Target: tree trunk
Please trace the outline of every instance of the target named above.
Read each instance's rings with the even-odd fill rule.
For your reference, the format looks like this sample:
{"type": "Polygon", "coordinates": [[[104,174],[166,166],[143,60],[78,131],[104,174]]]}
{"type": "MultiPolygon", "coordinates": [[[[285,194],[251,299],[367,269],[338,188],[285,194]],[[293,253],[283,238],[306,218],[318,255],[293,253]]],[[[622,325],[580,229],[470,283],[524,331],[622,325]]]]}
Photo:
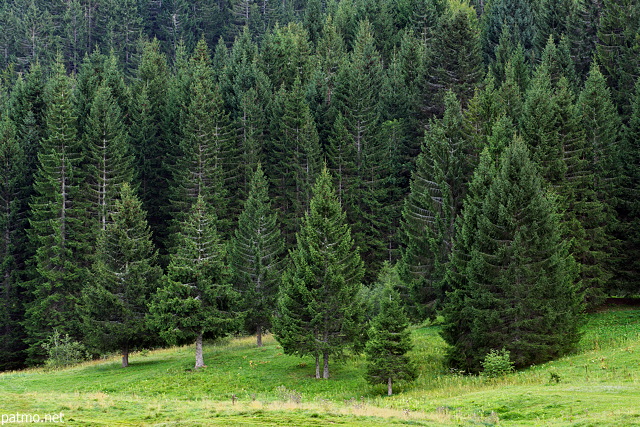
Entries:
{"type": "Polygon", "coordinates": [[[258,326],[257,327],[256,333],[257,337],[257,347],[261,347],[263,346],[262,339],[262,326],[260,325],[258,326]]]}
{"type": "Polygon", "coordinates": [[[122,367],[128,367],[128,365],[129,351],[128,346],[126,346],[122,348],[122,367]]]}
{"type": "Polygon", "coordinates": [[[324,365],[323,378],[326,379],[330,378],[329,377],[329,353],[330,352],[326,351],[323,353],[324,365]]]}
{"type": "Polygon", "coordinates": [[[315,377],[316,379],[320,379],[321,378],[320,373],[320,357],[318,353],[316,353],[315,356],[316,369],[316,373],[315,377]]]}
{"type": "Polygon", "coordinates": [[[196,353],[195,358],[196,360],[195,365],[195,369],[206,367],[205,363],[204,365],[203,352],[203,334],[202,332],[197,336],[196,341],[196,353]]]}
{"type": "Polygon", "coordinates": [[[390,376],[388,379],[388,396],[391,396],[392,394],[392,379],[390,376]]]}

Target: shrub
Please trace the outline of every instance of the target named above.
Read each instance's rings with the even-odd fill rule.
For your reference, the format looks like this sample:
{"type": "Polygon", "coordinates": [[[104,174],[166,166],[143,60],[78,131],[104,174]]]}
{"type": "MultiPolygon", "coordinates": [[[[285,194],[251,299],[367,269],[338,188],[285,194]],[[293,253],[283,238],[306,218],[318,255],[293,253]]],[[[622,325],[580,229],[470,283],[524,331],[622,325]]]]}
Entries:
{"type": "Polygon", "coordinates": [[[510,358],[510,352],[503,348],[502,350],[491,350],[485,357],[481,363],[483,367],[483,374],[488,377],[492,378],[504,375],[513,371],[514,370],[513,363],[510,358]]]}
{"type": "Polygon", "coordinates": [[[47,351],[48,357],[45,362],[45,366],[55,369],[76,364],[88,359],[89,356],[83,344],[76,341],[72,341],[68,334],[62,335],[58,330],[54,330],[53,334],[48,339],[42,346],[47,351]]]}

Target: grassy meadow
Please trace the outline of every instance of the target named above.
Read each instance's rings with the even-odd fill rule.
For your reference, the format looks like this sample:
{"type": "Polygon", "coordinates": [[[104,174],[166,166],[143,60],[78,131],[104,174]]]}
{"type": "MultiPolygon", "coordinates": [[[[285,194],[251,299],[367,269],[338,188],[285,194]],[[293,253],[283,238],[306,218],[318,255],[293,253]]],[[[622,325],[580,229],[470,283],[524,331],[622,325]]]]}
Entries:
{"type": "Polygon", "coordinates": [[[286,356],[271,335],[266,337],[264,347],[257,349],[253,337],[229,339],[205,347],[206,369],[193,370],[194,350],[189,346],[132,354],[129,368],[122,368],[118,357],[85,363],[65,370],[50,371],[38,369],[0,374],[0,414],[64,414],[62,425],[129,426],[196,426],[200,425],[313,426],[335,425],[350,426],[408,425],[429,426],[446,425],[511,426],[569,425],[582,426],[621,426],[640,425],[640,310],[636,308],[618,308],[589,315],[578,353],[559,360],[495,379],[450,373],[443,364],[445,345],[438,333],[438,324],[416,328],[413,332],[415,348],[412,354],[422,368],[416,383],[395,385],[394,396],[386,397],[386,386],[369,386],[363,378],[365,358],[358,356],[332,361],[330,380],[314,380],[314,359],[286,356]]]}

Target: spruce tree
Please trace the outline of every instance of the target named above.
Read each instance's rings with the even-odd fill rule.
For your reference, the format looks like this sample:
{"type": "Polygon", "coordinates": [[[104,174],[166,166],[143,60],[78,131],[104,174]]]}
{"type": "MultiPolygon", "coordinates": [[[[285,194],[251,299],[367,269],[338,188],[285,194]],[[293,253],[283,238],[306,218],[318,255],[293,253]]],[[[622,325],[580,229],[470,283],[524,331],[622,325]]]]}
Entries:
{"type": "Polygon", "coordinates": [[[173,344],[191,342],[196,343],[195,369],[205,367],[202,349],[203,338],[221,338],[236,328],[237,318],[234,308],[237,296],[229,281],[228,267],[225,262],[225,247],[220,240],[217,230],[217,218],[202,196],[199,196],[188,214],[181,223],[170,258],[168,270],[150,306],[152,324],[160,331],[160,335],[168,342],[173,344]]]}
{"type": "Polygon", "coordinates": [[[282,216],[285,238],[288,244],[292,244],[302,216],[307,211],[314,180],[320,169],[320,150],[319,139],[316,126],[308,104],[304,97],[301,81],[298,77],[294,82],[292,90],[288,91],[281,87],[274,100],[271,140],[272,143],[268,174],[276,190],[275,204],[282,216]]]}
{"type": "Polygon", "coordinates": [[[640,78],[636,83],[631,106],[631,115],[628,126],[625,131],[623,142],[620,152],[620,159],[624,159],[624,163],[617,208],[621,221],[621,225],[619,229],[619,234],[622,244],[620,255],[616,267],[616,281],[618,289],[613,292],[629,295],[638,292],[638,283],[637,279],[640,272],[640,78]]]}
{"type": "Polygon", "coordinates": [[[316,378],[320,378],[320,361],[322,357],[324,366],[322,377],[329,378],[329,356],[338,354],[347,346],[354,343],[354,339],[360,328],[361,306],[357,298],[364,272],[363,263],[354,244],[349,227],[334,190],[328,170],[324,168],[315,185],[309,211],[305,215],[300,231],[297,235],[297,245],[290,253],[290,264],[284,272],[278,298],[278,315],[274,320],[275,333],[286,354],[314,355],[316,363],[316,378]]]}
{"type": "Polygon", "coordinates": [[[448,358],[453,367],[477,373],[485,356],[492,350],[508,349],[516,367],[524,367],[544,362],[565,354],[574,348],[579,338],[580,314],[582,310],[582,298],[575,286],[575,266],[561,235],[554,193],[545,191],[540,177],[524,143],[517,137],[502,154],[496,167],[488,150],[483,151],[483,159],[475,174],[458,227],[459,238],[454,249],[449,278],[452,289],[448,296],[444,311],[445,323],[442,334],[449,346],[448,358]]]}
{"type": "Polygon", "coordinates": [[[146,220],[146,214],[140,201],[127,182],[121,186],[120,196],[113,207],[109,222],[101,232],[98,241],[96,259],[92,267],[92,278],[83,289],[82,308],[85,332],[88,342],[101,351],[120,350],[122,355],[122,366],[127,368],[130,351],[155,342],[146,321],[148,301],[162,273],[157,263],[157,251],[151,239],[151,232],[146,220]]]}
{"type": "Polygon", "coordinates": [[[84,160],[86,196],[90,211],[95,221],[94,230],[104,230],[108,221],[108,213],[112,211],[116,200],[120,196],[122,185],[133,181],[133,159],[130,149],[129,135],[126,130],[122,113],[109,87],[104,82],[98,89],[93,100],[86,126],[86,132],[84,136],[87,154],[84,160]]]}
{"type": "Polygon", "coordinates": [[[633,92],[635,81],[640,65],[640,41],[638,37],[638,28],[640,24],[640,5],[634,0],[610,0],[601,4],[601,13],[597,32],[598,40],[596,48],[598,62],[610,88],[612,98],[626,123],[630,114],[629,94],[633,92]]]}
{"type": "Polygon", "coordinates": [[[407,283],[410,289],[409,294],[405,296],[411,316],[421,320],[427,317],[435,316],[435,310],[442,302],[445,290],[444,281],[451,250],[455,240],[455,222],[461,211],[466,191],[467,182],[473,170],[473,164],[469,162],[474,153],[469,148],[462,132],[462,113],[460,105],[454,93],[448,92],[445,99],[446,107],[444,118],[438,121],[432,121],[429,129],[426,133],[422,152],[416,162],[416,169],[413,174],[409,193],[402,212],[402,229],[405,246],[399,268],[402,279],[407,283]]]}
{"type": "Polygon", "coordinates": [[[191,61],[192,82],[189,90],[190,100],[184,117],[183,128],[183,137],[180,143],[181,156],[176,160],[172,189],[172,205],[174,221],[181,222],[188,213],[198,197],[202,197],[208,205],[215,206],[220,223],[218,227],[220,232],[229,234],[231,220],[228,209],[229,203],[225,182],[227,167],[234,157],[233,149],[235,136],[232,131],[230,117],[224,109],[221,94],[213,85],[211,64],[205,40],[201,39],[191,61]]]}
{"type": "Polygon", "coordinates": [[[166,58],[160,51],[159,42],[154,40],[144,44],[142,55],[137,72],[137,80],[134,89],[134,96],[132,140],[140,183],[140,194],[153,234],[154,239],[162,254],[168,236],[169,206],[169,185],[170,175],[169,167],[176,156],[176,147],[173,143],[173,128],[177,127],[171,120],[171,106],[167,95],[170,76],[166,58]]]}
{"type": "Polygon", "coordinates": [[[348,220],[352,226],[356,244],[361,248],[367,269],[365,282],[374,281],[376,272],[385,257],[385,238],[391,222],[383,207],[387,200],[390,175],[390,163],[379,135],[380,129],[380,89],[384,78],[381,55],[377,51],[371,25],[366,19],[358,27],[350,62],[345,64],[339,72],[337,86],[338,110],[344,118],[344,126],[349,134],[349,140],[354,145],[351,150],[353,169],[350,180],[345,186],[354,189],[349,193],[345,193],[343,199],[348,220]]]}
{"type": "Polygon", "coordinates": [[[2,298],[0,305],[0,361],[0,371],[18,369],[24,367],[24,332],[20,322],[24,316],[24,298],[22,284],[26,258],[26,236],[24,231],[26,224],[25,210],[28,178],[25,173],[26,166],[24,152],[16,137],[16,127],[5,114],[0,120],[0,236],[0,291],[2,298]]]}
{"type": "Polygon", "coordinates": [[[468,4],[461,2],[449,2],[449,10],[441,16],[435,31],[439,36],[434,37],[428,49],[428,59],[427,71],[428,87],[423,95],[427,98],[425,105],[427,116],[434,114],[441,115],[441,100],[447,90],[453,91],[464,107],[472,97],[475,89],[483,77],[483,69],[480,36],[475,12],[468,4]],[[444,34],[448,35],[446,37],[440,36],[444,34]]]}
{"type": "Polygon", "coordinates": [[[624,162],[620,161],[620,137],[621,123],[603,74],[599,70],[599,66],[594,62],[577,102],[577,107],[580,123],[585,135],[585,143],[582,157],[585,163],[586,185],[590,194],[585,202],[590,200],[599,205],[598,209],[583,217],[584,228],[594,233],[587,236],[591,240],[598,243],[595,248],[593,263],[601,270],[599,284],[605,287],[615,264],[615,255],[620,242],[616,240],[619,224],[614,208],[618,204],[617,195],[621,173],[621,166],[624,162]]]}
{"type": "Polygon", "coordinates": [[[27,308],[25,326],[29,334],[30,356],[35,357],[42,354],[40,345],[56,327],[75,337],[80,337],[80,328],[76,308],[82,285],[86,279],[88,263],[87,257],[89,240],[85,230],[86,218],[86,208],[83,204],[80,195],[82,150],[77,138],[76,125],[73,109],[72,78],[66,76],[62,63],[57,61],[55,75],[49,80],[46,92],[47,107],[46,112],[47,136],[42,141],[38,155],[39,165],[34,184],[34,196],[31,201],[29,238],[36,251],[33,261],[35,275],[28,288],[31,299],[27,308]]]}
{"type": "Polygon", "coordinates": [[[399,381],[413,381],[417,376],[416,367],[407,354],[412,349],[411,334],[408,329],[409,323],[402,306],[399,293],[394,289],[392,284],[387,283],[380,297],[379,304],[379,314],[372,320],[365,349],[367,358],[366,379],[372,384],[386,384],[389,397],[393,394],[393,383],[399,381]]]}
{"type": "Polygon", "coordinates": [[[240,295],[240,306],[245,315],[245,329],[256,333],[258,347],[262,345],[262,335],[271,325],[271,319],[283,268],[284,243],[277,222],[277,214],[271,210],[271,205],[268,193],[267,181],[259,163],[250,185],[249,195],[238,221],[238,226],[230,246],[230,258],[233,271],[234,283],[240,295]]]}
{"type": "Polygon", "coordinates": [[[534,40],[535,30],[533,6],[531,0],[496,0],[490,2],[484,16],[483,23],[483,47],[485,60],[492,60],[495,56],[495,49],[499,42],[504,27],[509,28],[509,33],[511,37],[511,45],[516,46],[520,45],[523,47],[526,57],[530,59],[533,54],[534,40]]]}

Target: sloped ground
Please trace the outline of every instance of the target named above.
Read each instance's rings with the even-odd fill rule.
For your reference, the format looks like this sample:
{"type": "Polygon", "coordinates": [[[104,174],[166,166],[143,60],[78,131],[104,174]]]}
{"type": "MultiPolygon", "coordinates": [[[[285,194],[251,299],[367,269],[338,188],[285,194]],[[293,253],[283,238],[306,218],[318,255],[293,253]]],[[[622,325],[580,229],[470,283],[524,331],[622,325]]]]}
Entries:
{"type": "Polygon", "coordinates": [[[295,426],[354,425],[532,425],[621,426],[640,425],[640,312],[639,308],[618,308],[589,315],[579,353],[497,379],[461,375],[449,372],[442,364],[445,345],[439,337],[437,324],[414,330],[414,358],[420,361],[421,375],[415,383],[397,386],[393,397],[385,397],[386,386],[371,387],[363,380],[364,360],[360,355],[333,362],[331,380],[315,380],[313,360],[286,356],[273,338],[267,337],[264,348],[255,348],[253,338],[232,339],[207,346],[205,353],[206,369],[193,371],[193,347],[184,347],[153,351],[147,355],[134,354],[129,368],[122,369],[117,358],[87,363],[61,371],[31,370],[0,374],[0,415],[7,422],[10,415],[31,415],[62,414],[63,425],[147,425],[170,426],[225,425],[295,426]]]}

